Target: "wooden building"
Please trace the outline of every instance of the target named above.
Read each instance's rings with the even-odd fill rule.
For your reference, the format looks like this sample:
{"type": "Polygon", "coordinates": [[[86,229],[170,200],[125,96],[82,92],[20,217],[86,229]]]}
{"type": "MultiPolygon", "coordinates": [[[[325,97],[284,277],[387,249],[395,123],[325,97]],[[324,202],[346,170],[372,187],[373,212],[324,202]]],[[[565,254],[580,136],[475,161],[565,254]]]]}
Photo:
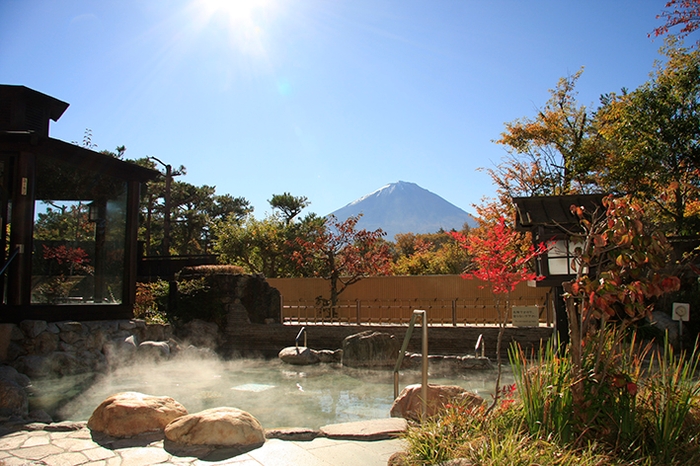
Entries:
{"type": "Polygon", "coordinates": [[[23,86],[0,85],[0,239],[3,245],[2,272],[0,276],[0,322],[17,322],[27,319],[39,319],[49,321],[72,320],[95,320],[131,317],[135,294],[139,193],[141,184],[158,176],[158,172],[90,149],[49,137],[49,120],[57,121],[70,104],[23,86]]]}

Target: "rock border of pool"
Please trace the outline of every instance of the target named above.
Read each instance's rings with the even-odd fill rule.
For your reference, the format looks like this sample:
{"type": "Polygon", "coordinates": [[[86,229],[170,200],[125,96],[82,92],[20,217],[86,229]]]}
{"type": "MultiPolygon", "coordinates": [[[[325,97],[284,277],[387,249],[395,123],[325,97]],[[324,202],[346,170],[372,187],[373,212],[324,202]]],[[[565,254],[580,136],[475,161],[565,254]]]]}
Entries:
{"type": "Polygon", "coordinates": [[[258,448],[246,451],[234,448],[219,448],[207,446],[199,446],[188,449],[172,449],[161,433],[148,434],[122,439],[95,436],[87,427],[87,423],[67,421],[49,424],[34,423],[24,424],[0,424],[0,464],[11,466],[17,464],[70,464],[139,465],[143,466],[164,463],[189,464],[202,464],[201,461],[238,462],[250,459],[256,464],[267,465],[280,464],[275,461],[275,457],[284,457],[283,464],[312,464],[308,458],[302,463],[290,462],[291,456],[307,455],[318,465],[341,463],[329,462],[330,457],[361,453],[377,460],[373,463],[365,461],[361,464],[385,464],[392,454],[402,450],[405,446],[398,439],[407,428],[407,421],[398,417],[327,425],[317,430],[300,428],[279,428],[266,430],[266,442],[258,448]],[[322,454],[314,455],[315,449],[326,449],[322,454]]]}

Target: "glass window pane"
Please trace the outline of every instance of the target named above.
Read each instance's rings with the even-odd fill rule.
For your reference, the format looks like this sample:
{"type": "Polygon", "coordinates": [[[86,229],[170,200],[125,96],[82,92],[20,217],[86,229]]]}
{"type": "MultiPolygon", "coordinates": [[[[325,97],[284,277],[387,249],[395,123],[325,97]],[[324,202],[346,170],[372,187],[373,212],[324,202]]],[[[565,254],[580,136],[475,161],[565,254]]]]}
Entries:
{"type": "Polygon", "coordinates": [[[39,157],[37,161],[37,175],[33,241],[32,286],[31,302],[49,304],[120,304],[123,296],[124,248],[126,237],[126,183],[103,173],[95,173],[59,162],[49,157],[39,157]]]}
{"type": "Polygon", "coordinates": [[[569,262],[568,258],[552,258],[550,257],[548,261],[550,275],[567,275],[571,273],[568,266],[569,262]]]}
{"type": "Polygon", "coordinates": [[[557,240],[552,243],[549,249],[548,254],[549,257],[567,257],[567,240],[557,240]]]}

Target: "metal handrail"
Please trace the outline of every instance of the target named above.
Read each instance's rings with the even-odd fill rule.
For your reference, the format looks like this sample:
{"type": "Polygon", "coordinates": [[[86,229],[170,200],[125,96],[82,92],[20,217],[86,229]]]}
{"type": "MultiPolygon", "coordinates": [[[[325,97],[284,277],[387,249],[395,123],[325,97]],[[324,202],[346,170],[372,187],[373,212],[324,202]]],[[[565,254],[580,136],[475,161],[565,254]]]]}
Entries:
{"type": "Polygon", "coordinates": [[[422,369],[421,390],[422,412],[422,419],[425,418],[427,411],[428,387],[428,353],[427,316],[425,310],[414,310],[412,314],[408,329],[403,342],[394,370],[394,400],[398,397],[399,393],[398,389],[399,385],[399,371],[415,325],[416,317],[420,316],[422,329],[422,369]]]}
{"type": "Polygon", "coordinates": [[[479,357],[478,352],[479,348],[481,348],[481,357],[484,358],[485,356],[485,346],[483,338],[483,334],[480,334],[478,338],[477,342],[475,346],[475,357],[479,357]]]}
{"type": "Polygon", "coordinates": [[[299,347],[298,342],[302,334],[304,335],[304,343],[303,347],[307,347],[307,335],[306,328],[302,327],[300,331],[298,333],[295,339],[295,345],[297,349],[299,347]]]}
{"type": "Polygon", "coordinates": [[[11,263],[15,257],[19,254],[21,248],[17,247],[12,251],[12,252],[5,263],[0,270],[0,276],[4,274],[11,263]]]}

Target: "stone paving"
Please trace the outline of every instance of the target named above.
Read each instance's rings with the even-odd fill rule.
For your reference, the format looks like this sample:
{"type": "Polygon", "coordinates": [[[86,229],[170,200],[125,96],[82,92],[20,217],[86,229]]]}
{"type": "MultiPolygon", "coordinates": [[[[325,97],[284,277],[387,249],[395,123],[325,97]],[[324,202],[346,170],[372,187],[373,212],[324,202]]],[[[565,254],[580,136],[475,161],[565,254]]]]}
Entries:
{"type": "Polygon", "coordinates": [[[162,433],[130,439],[113,439],[95,437],[83,423],[33,424],[22,426],[22,430],[0,432],[0,466],[39,465],[61,466],[88,465],[121,466],[176,465],[213,465],[230,464],[240,466],[348,466],[352,465],[385,466],[392,454],[405,448],[404,441],[396,437],[400,421],[397,419],[359,422],[329,426],[327,437],[323,427],[318,436],[309,441],[269,439],[260,447],[246,452],[232,449],[192,449],[185,451],[174,448],[162,439],[162,433]]]}

